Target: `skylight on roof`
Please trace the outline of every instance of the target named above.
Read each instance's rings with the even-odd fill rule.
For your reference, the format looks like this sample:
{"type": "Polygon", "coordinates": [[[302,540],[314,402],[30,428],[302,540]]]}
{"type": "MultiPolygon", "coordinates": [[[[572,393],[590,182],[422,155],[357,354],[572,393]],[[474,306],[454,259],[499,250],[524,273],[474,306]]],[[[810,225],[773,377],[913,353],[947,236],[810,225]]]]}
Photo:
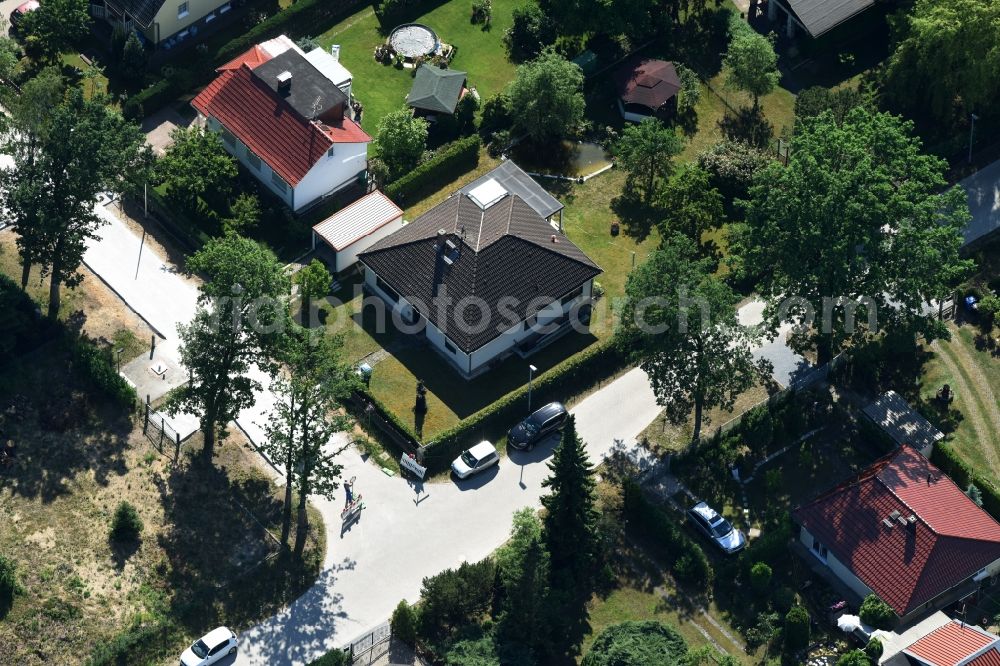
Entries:
{"type": "Polygon", "coordinates": [[[494,179],[490,178],[480,185],[468,192],[468,196],[482,209],[486,209],[503,199],[508,194],[507,190],[494,179]]]}

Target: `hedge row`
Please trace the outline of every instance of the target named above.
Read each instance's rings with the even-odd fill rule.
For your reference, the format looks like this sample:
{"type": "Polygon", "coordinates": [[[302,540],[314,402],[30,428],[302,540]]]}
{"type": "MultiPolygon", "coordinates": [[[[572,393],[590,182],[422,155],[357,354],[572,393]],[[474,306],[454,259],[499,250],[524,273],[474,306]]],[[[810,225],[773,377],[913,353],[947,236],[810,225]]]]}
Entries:
{"type": "Polygon", "coordinates": [[[399,418],[383,403],[365,387],[359,387],[352,392],[351,399],[345,402],[345,407],[358,422],[367,425],[370,421],[372,426],[386,433],[396,446],[402,451],[412,452],[419,448],[419,440],[413,430],[399,418]],[[369,414],[366,410],[368,405],[372,406],[373,413],[369,414]]]}
{"type": "Polygon", "coordinates": [[[366,3],[362,0],[298,0],[296,2],[265,20],[223,46],[214,55],[213,61],[219,64],[229,61],[258,43],[282,34],[290,34],[290,36],[313,35],[330,25],[340,21],[359,7],[366,3]]]}
{"type": "Polygon", "coordinates": [[[679,583],[702,590],[710,590],[714,577],[714,571],[701,546],[689,537],[666,513],[646,499],[637,483],[630,480],[624,484],[624,512],[627,520],[640,531],[643,536],[651,541],[672,570],[674,577],[679,583]]]}
{"type": "Polygon", "coordinates": [[[161,79],[128,98],[123,106],[122,112],[125,117],[131,119],[138,119],[163,107],[190,89],[195,83],[195,77],[191,74],[179,69],[173,76],[161,79]]]}
{"type": "Polygon", "coordinates": [[[961,457],[952,446],[943,442],[938,442],[934,446],[930,461],[944,472],[964,491],[970,483],[975,485],[981,491],[983,508],[995,518],[1000,519],[1000,492],[991,481],[978,475],[961,457]]]}
{"type": "Polygon", "coordinates": [[[71,347],[71,351],[74,368],[87,378],[90,382],[122,407],[129,410],[134,409],[138,403],[138,396],[134,387],[129,384],[117,371],[109,349],[100,348],[85,340],[76,340],[71,347]]]}
{"type": "MultiPolygon", "coordinates": [[[[423,463],[432,474],[448,469],[451,463],[463,450],[476,441],[485,440],[496,441],[502,438],[510,427],[526,416],[527,390],[525,386],[506,395],[496,402],[472,415],[450,430],[444,432],[422,449],[423,463]]],[[[626,356],[613,344],[609,342],[596,345],[540,376],[533,383],[532,399],[534,404],[539,406],[554,400],[565,399],[569,387],[578,392],[610,376],[626,365],[626,356]]]]}
{"type": "Polygon", "coordinates": [[[402,207],[415,195],[430,189],[437,190],[442,182],[448,182],[475,168],[478,164],[481,145],[481,140],[477,134],[455,141],[439,150],[436,155],[397,180],[385,187],[385,194],[402,207]]]}

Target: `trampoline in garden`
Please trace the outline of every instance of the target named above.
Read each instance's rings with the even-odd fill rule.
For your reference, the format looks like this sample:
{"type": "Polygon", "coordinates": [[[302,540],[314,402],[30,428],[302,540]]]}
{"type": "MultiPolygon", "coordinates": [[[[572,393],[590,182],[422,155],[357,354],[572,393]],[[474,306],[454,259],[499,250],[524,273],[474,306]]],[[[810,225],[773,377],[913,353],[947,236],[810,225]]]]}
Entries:
{"type": "Polygon", "coordinates": [[[395,53],[409,60],[432,55],[436,53],[440,45],[437,36],[433,30],[423,24],[403,24],[393,30],[388,39],[389,45],[395,53]]]}

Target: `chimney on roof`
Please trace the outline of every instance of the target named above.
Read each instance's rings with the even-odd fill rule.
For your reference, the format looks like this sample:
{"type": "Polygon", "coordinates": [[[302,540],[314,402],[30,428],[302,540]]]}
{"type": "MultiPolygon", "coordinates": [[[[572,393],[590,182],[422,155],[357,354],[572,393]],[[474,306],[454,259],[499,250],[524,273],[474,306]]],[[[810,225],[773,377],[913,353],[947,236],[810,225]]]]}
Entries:
{"type": "Polygon", "coordinates": [[[553,243],[557,243],[558,241],[557,236],[554,234],[552,234],[551,237],[551,242],[553,243]]]}
{"type": "Polygon", "coordinates": [[[276,76],[278,85],[277,90],[280,94],[289,94],[292,80],[292,73],[286,70],[276,76]]]}
{"type": "Polygon", "coordinates": [[[927,485],[930,486],[933,480],[933,476],[932,473],[929,472],[927,475],[927,485]]]}

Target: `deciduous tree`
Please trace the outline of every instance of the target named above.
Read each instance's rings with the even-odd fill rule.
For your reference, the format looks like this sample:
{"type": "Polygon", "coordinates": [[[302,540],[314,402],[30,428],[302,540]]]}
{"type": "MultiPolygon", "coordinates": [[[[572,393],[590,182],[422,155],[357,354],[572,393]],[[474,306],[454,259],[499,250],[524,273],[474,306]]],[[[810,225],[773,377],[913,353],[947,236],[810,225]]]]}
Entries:
{"type": "Polygon", "coordinates": [[[261,214],[260,202],[256,195],[247,193],[240,193],[230,207],[230,216],[222,221],[223,233],[227,235],[244,235],[249,231],[256,227],[260,220],[261,214]]]}
{"type": "Polygon", "coordinates": [[[60,311],[61,286],[75,287],[83,278],[77,271],[87,244],[103,223],[94,208],[99,194],[106,191],[121,192],[127,188],[129,180],[146,170],[151,160],[151,154],[138,127],[126,121],[100,97],[85,100],[81,90],[73,89],[64,100],[46,111],[47,122],[22,124],[33,132],[32,138],[17,140],[14,166],[2,172],[2,182],[11,214],[18,223],[19,249],[25,269],[36,263],[50,280],[48,315],[54,319],[60,311]]]}
{"type": "Polygon", "coordinates": [[[731,408],[738,395],[753,386],[760,370],[751,353],[752,333],[738,323],[736,307],[739,298],[728,285],[713,275],[712,259],[698,259],[696,245],[687,237],[675,235],[666,239],[645,263],[633,270],[626,284],[626,303],[618,336],[623,345],[630,349],[648,375],[659,404],[664,407],[666,419],[675,424],[685,424],[693,413],[693,440],[699,438],[706,410],[716,407],[731,408]]]}
{"type": "Polygon", "coordinates": [[[683,150],[683,141],[673,129],[654,118],[648,118],[639,123],[627,125],[611,150],[619,166],[627,172],[629,181],[637,191],[643,204],[650,204],[658,192],[661,181],[670,175],[673,169],[672,158],[683,150]]]}
{"type": "Polygon", "coordinates": [[[521,62],[535,58],[548,46],[554,43],[558,34],[555,25],[550,17],[544,13],[540,7],[532,2],[514,8],[512,27],[505,32],[503,39],[510,59],[515,62],[521,62]]]}
{"type": "Polygon", "coordinates": [[[696,243],[700,251],[702,247],[702,236],[706,231],[717,228],[724,222],[723,200],[721,194],[710,184],[710,175],[695,164],[687,163],[677,169],[666,182],[659,195],[662,202],[659,207],[663,212],[664,217],[658,225],[661,238],[668,238],[679,232],[696,243]]]}
{"type": "Polygon", "coordinates": [[[192,323],[178,326],[181,358],[190,375],[190,382],[170,393],[167,410],[173,414],[184,410],[199,417],[204,440],[203,452],[208,460],[212,456],[217,433],[225,434],[225,426],[254,401],[254,392],[262,388],[253,370],[255,364],[267,365],[274,356],[274,349],[287,325],[287,298],[289,283],[281,265],[270,250],[251,240],[235,235],[211,240],[188,260],[188,268],[203,275],[205,281],[200,289],[199,307],[192,323]]]}
{"type": "Polygon", "coordinates": [[[40,60],[46,63],[56,63],[60,60],[62,53],[71,49],[73,45],[88,34],[91,20],[88,9],[88,0],[45,0],[36,10],[29,12],[23,16],[19,25],[19,29],[25,37],[25,48],[40,60]]]}
{"type": "Polygon", "coordinates": [[[171,132],[171,143],[157,164],[158,175],[166,185],[167,195],[191,212],[196,209],[197,199],[210,192],[220,198],[230,191],[232,182],[238,175],[236,160],[226,152],[219,134],[197,126],[185,128],[180,127],[171,132]]]}
{"type": "Polygon", "coordinates": [[[515,78],[509,85],[508,92],[514,112],[513,119],[515,133],[527,134],[533,142],[541,145],[561,140],[583,120],[584,100],[582,92],[583,74],[579,67],[549,49],[534,60],[518,66],[515,78]]]}
{"type": "Polygon", "coordinates": [[[308,325],[311,320],[311,307],[313,299],[319,299],[329,294],[332,277],[324,264],[317,259],[313,259],[310,263],[301,269],[293,278],[299,289],[299,293],[302,300],[301,315],[303,325],[308,325]]]}
{"type": "Polygon", "coordinates": [[[773,162],[760,173],[750,192],[745,224],[734,225],[730,234],[737,270],[765,270],[757,289],[770,299],[765,315],[773,330],[781,320],[801,316],[815,325],[803,338],[806,346],[817,350],[820,363],[825,362],[849,339],[859,340],[873,331],[850,320],[875,315],[877,328],[884,328],[886,322],[909,323],[925,335],[934,335],[938,328],[922,309],[932,299],[944,297],[972,265],[959,257],[962,229],[969,219],[967,196],[961,188],[946,189],[944,161],[922,153],[920,141],[912,135],[912,124],[895,116],[854,108],[840,124],[829,111],[803,123],[792,140],[790,161],[786,168],[773,162]]]}
{"type": "Polygon", "coordinates": [[[412,110],[403,107],[386,115],[378,124],[375,141],[377,156],[388,168],[390,181],[396,179],[417,166],[426,148],[428,125],[427,121],[413,116],[412,110]]]}
{"type": "Polygon", "coordinates": [[[293,485],[298,491],[298,502],[294,554],[300,558],[304,548],[308,527],[307,499],[310,494],[317,494],[332,500],[343,467],[334,460],[347,445],[334,443],[335,435],[347,431],[352,421],[341,410],[341,402],[349,393],[351,383],[349,370],[341,361],[342,338],[312,333],[292,323],[280,345],[278,357],[285,367],[275,369],[270,389],[278,397],[265,428],[266,439],[261,448],[284,467],[286,482],[282,524],[282,543],[286,545],[290,531],[293,485]]]}
{"type": "Polygon", "coordinates": [[[728,69],[727,84],[735,88],[749,93],[753,99],[753,109],[759,108],[759,98],[771,92],[777,85],[780,76],[777,69],[777,57],[770,39],[748,28],[734,31],[724,61],[728,69]]]}

